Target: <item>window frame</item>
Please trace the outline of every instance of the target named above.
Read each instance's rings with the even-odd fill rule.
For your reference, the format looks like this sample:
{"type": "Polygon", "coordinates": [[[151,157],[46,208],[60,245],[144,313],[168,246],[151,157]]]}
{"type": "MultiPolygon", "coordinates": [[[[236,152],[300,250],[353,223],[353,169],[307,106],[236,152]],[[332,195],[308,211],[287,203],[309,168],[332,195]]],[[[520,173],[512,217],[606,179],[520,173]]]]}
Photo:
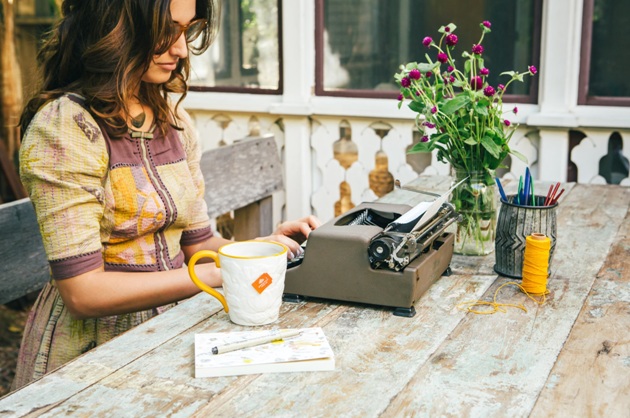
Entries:
{"type": "MultiPolygon", "coordinates": [[[[275,89],[247,87],[225,86],[198,86],[189,84],[188,89],[189,91],[200,92],[210,92],[233,93],[247,94],[266,95],[282,95],[284,91],[283,58],[283,35],[282,8],[283,0],[277,0],[278,42],[278,61],[279,69],[278,88],[275,89]]],[[[240,65],[242,68],[242,40],[240,37],[236,42],[239,46],[239,57],[240,65]]],[[[239,22],[240,20],[240,13],[242,13],[239,3],[239,22]]]]}
{"type": "Polygon", "coordinates": [[[592,19],[593,17],[595,0],[584,0],[583,4],[582,23],[580,58],[580,67],[578,91],[578,105],[605,106],[630,106],[630,97],[595,96],[589,95],[589,85],[592,47],[593,25],[592,19]]]}
{"type": "MultiPolygon", "coordinates": [[[[363,98],[386,99],[396,99],[399,93],[398,91],[355,90],[348,89],[332,90],[326,90],[324,87],[324,64],[323,60],[324,40],[324,0],[315,0],[315,96],[344,97],[363,98]]],[[[532,41],[532,60],[531,65],[539,67],[541,51],[542,7],[543,0],[534,0],[534,21],[532,41]]],[[[538,103],[538,95],[539,77],[531,77],[530,90],[528,95],[504,94],[504,102],[534,104],[538,103]]],[[[392,74],[394,73],[396,69],[392,69],[392,74]]]]}

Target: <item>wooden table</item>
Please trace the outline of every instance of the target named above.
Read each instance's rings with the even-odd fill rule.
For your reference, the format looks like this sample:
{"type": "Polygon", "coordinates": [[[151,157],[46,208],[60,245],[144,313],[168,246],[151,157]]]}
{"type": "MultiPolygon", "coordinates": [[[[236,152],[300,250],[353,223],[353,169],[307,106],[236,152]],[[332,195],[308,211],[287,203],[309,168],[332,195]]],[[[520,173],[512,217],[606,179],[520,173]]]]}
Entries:
{"type": "MultiPolygon", "coordinates": [[[[411,319],[393,316],[390,309],[330,301],[319,301],[296,304],[284,303],[276,328],[322,327],[336,355],[336,371],[194,379],[193,342],[195,333],[239,330],[244,328],[231,324],[217,301],[203,293],[84,355],[34,383],[0,400],[0,416],[108,416],[339,417],[462,416],[551,417],[629,417],[630,409],[630,189],[616,186],[575,185],[566,191],[558,210],[558,241],[548,288],[552,292],[546,304],[538,307],[514,286],[503,287],[499,300],[525,304],[529,312],[514,309],[492,315],[477,315],[458,310],[457,303],[477,299],[491,300],[497,287],[509,280],[493,273],[494,255],[482,257],[453,256],[453,276],[440,278],[416,304],[417,315],[411,319]]],[[[422,178],[414,183],[441,191],[449,184],[436,178],[422,178]]],[[[419,195],[398,189],[383,201],[411,201],[419,195]]],[[[541,183],[536,190],[547,190],[541,183]]]]}

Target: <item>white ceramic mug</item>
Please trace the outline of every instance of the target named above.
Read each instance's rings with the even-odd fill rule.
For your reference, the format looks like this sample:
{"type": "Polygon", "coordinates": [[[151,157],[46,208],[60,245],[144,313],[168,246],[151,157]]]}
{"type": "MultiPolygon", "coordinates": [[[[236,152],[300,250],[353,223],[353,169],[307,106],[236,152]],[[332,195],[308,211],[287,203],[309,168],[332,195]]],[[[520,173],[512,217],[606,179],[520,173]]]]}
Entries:
{"type": "Polygon", "coordinates": [[[226,244],[219,248],[218,252],[203,250],[196,253],[192,256],[188,264],[189,275],[195,284],[202,290],[217,298],[221,302],[231,321],[240,325],[262,325],[272,323],[278,319],[284,287],[287,263],[287,248],[282,244],[271,241],[244,241],[226,244]],[[194,270],[194,265],[202,258],[212,258],[215,262],[217,267],[221,268],[225,297],[199,279],[194,270]]]}

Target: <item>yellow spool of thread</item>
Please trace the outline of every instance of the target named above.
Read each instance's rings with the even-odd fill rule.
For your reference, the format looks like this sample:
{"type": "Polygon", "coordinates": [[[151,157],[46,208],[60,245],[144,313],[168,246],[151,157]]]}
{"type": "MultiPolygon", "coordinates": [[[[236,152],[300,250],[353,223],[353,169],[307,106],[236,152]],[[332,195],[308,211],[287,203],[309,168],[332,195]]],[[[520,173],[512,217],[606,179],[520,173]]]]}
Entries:
{"type": "Polygon", "coordinates": [[[549,259],[551,244],[550,238],[541,233],[534,233],[526,238],[526,244],[524,252],[524,258],[522,270],[522,286],[524,291],[530,294],[539,296],[548,294],[547,283],[549,264],[549,259]]]}
{"type": "Polygon", "coordinates": [[[477,314],[492,314],[499,311],[506,312],[506,307],[513,307],[528,312],[523,304],[513,304],[501,303],[497,301],[498,294],[501,289],[506,286],[513,285],[519,287],[522,292],[526,294],[528,298],[540,305],[545,303],[545,296],[549,293],[547,289],[547,283],[549,264],[549,258],[551,246],[551,240],[543,234],[535,233],[526,237],[526,242],[522,272],[522,283],[507,282],[498,287],[494,295],[493,301],[475,301],[463,302],[457,305],[458,309],[465,310],[477,314]],[[493,310],[479,310],[474,308],[480,306],[489,306],[493,310]],[[540,300],[535,299],[533,296],[542,296],[540,300]]]}

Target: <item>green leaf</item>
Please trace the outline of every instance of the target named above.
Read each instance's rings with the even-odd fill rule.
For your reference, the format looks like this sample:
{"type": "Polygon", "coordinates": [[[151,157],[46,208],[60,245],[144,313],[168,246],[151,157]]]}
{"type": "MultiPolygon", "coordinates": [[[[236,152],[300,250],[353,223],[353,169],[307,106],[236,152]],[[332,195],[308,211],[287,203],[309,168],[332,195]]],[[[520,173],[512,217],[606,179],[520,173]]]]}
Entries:
{"type": "Polygon", "coordinates": [[[432,144],[429,142],[417,142],[408,152],[409,154],[418,153],[422,153],[431,152],[430,144],[432,144]]]}
{"type": "Polygon", "coordinates": [[[467,144],[473,146],[478,144],[476,139],[471,137],[470,137],[463,142],[467,144]]]}
{"type": "Polygon", "coordinates": [[[412,111],[420,113],[424,110],[424,105],[420,103],[415,101],[411,101],[408,105],[408,106],[412,111]]]}
{"type": "Polygon", "coordinates": [[[493,157],[498,158],[500,157],[501,149],[494,141],[491,137],[487,136],[483,136],[481,140],[481,144],[493,157]]]}
{"type": "Polygon", "coordinates": [[[505,72],[500,73],[500,76],[504,75],[513,76],[517,73],[514,71],[507,71],[505,72]]]}
{"type": "Polygon", "coordinates": [[[511,149],[509,153],[513,155],[523,162],[527,164],[528,163],[527,159],[524,155],[513,149],[511,149]]]}
{"type": "Polygon", "coordinates": [[[483,103],[483,101],[479,101],[479,102],[475,104],[474,108],[475,112],[479,114],[484,116],[488,116],[488,109],[487,104],[483,103]]]}
{"type": "Polygon", "coordinates": [[[439,62],[435,62],[437,63],[432,63],[430,64],[426,63],[422,63],[418,64],[418,69],[423,73],[425,73],[429,71],[433,71],[436,67],[439,67],[439,62]]]}
{"type": "Polygon", "coordinates": [[[470,98],[466,95],[459,95],[454,98],[449,100],[441,107],[441,111],[446,114],[449,115],[454,113],[458,110],[467,105],[471,102],[470,98]]]}

